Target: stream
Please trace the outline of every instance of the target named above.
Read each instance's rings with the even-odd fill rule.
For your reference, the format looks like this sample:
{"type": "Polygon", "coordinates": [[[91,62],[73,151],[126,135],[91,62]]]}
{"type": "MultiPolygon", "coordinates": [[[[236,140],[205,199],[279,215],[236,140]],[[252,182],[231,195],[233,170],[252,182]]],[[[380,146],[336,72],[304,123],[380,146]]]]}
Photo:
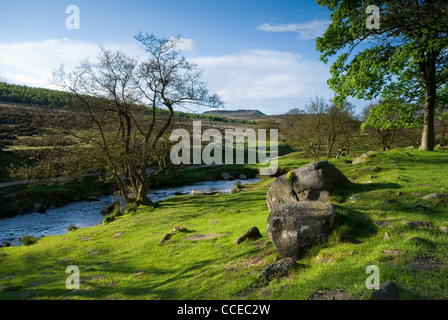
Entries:
{"type": "MultiPolygon", "coordinates": [[[[118,196],[105,196],[96,201],[88,201],[74,202],[62,207],[52,207],[48,209],[42,214],[35,212],[0,220],[0,243],[7,242],[14,246],[22,245],[20,238],[24,235],[29,235],[38,238],[46,236],[66,234],[69,226],[74,225],[80,228],[85,228],[101,224],[104,218],[101,212],[104,208],[118,200],[118,196]]],[[[206,181],[186,186],[154,190],[150,190],[149,194],[152,201],[163,201],[176,195],[176,193],[189,194],[192,190],[202,191],[206,193],[228,193],[232,191],[235,185],[236,181],[224,181],[206,181]]],[[[256,179],[240,180],[242,185],[259,181],[257,177],[256,179]]]]}

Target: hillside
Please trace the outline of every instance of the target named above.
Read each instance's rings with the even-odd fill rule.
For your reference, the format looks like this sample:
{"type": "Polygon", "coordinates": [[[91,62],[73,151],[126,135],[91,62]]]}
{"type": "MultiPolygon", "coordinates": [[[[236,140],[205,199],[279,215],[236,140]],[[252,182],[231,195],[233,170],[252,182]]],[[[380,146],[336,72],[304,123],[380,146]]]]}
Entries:
{"type": "Polygon", "coordinates": [[[266,117],[266,115],[258,110],[245,110],[242,109],[238,110],[213,110],[207,111],[202,114],[206,115],[210,115],[236,119],[255,120],[266,117]]]}
{"type": "MultiPolygon", "coordinates": [[[[448,265],[448,209],[447,197],[436,200],[422,200],[423,196],[434,192],[445,193],[448,185],[448,174],[439,168],[446,163],[447,151],[423,153],[415,149],[392,151],[374,154],[364,163],[352,166],[350,157],[331,160],[353,183],[351,187],[336,194],[331,199],[342,219],[341,225],[335,230],[327,243],[315,247],[298,261],[298,266],[287,275],[275,278],[269,282],[263,281],[257,276],[265,267],[279,258],[266,233],[267,218],[266,193],[273,179],[246,186],[236,193],[224,195],[179,196],[167,200],[157,209],[142,207],[117,219],[113,223],[73,231],[64,235],[41,238],[32,246],[0,248],[0,298],[5,299],[241,299],[305,300],[336,293],[350,299],[368,300],[372,292],[365,287],[367,265],[377,265],[380,271],[381,282],[393,281],[399,286],[399,299],[447,299],[446,272],[448,265]],[[75,264],[80,270],[80,290],[69,290],[65,287],[66,267],[75,264]],[[248,240],[237,246],[232,242],[253,226],[257,226],[263,237],[257,240],[248,240]],[[187,228],[161,244],[163,236],[178,226],[187,228]]],[[[297,168],[310,161],[295,153],[279,160],[280,167],[288,169],[297,168]]]]}

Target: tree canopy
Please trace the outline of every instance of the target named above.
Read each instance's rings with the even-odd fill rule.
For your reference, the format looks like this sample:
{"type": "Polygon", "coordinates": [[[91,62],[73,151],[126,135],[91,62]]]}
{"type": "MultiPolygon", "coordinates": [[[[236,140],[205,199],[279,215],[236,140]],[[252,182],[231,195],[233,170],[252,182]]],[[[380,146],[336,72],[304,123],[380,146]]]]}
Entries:
{"type": "Polygon", "coordinates": [[[328,63],[330,57],[337,56],[331,67],[331,79],[327,82],[336,94],[335,102],[340,104],[349,96],[361,99],[372,100],[376,98],[391,99],[399,99],[403,101],[403,108],[412,113],[418,110],[423,110],[423,133],[420,149],[432,151],[434,146],[434,117],[438,108],[442,108],[448,102],[448,38],[448,2],[440,0],[409,0],[399,1],[317,0],[318,4],[331,10],[332,21],[324,35],[316,39],[316,47],[321,53],[321,60],[328,63]],[[369,29],[366,24],[366,8],[370,5],[375,5],[380,9],[379,29],[369,29]]]}

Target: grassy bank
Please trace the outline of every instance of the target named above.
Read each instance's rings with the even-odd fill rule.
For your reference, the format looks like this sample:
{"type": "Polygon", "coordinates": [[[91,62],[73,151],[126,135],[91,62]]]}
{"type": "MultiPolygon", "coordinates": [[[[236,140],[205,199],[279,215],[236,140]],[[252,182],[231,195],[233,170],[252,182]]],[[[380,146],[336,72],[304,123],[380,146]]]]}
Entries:
{"type": "MultiPolygon", "coordinates": [[[[263,268],[277,260],[278,256],[266,233],[268,210],[265,197],[272,179],[246,186],[239,192],[226,195],[173,197],[156,209],[141,207],[135,213],[122,216],[110,224],[72,231],[64,235],[41,238],[33,246],[0,248],[0,299],[307,299],[315,293],[340,290],[353,299],[368,299],[371,293],[365,286],[367,265],[378,265],[382,282],[393,281],[400,287],[400,299],[447,299],[446,273],[448,262],[448,198],[436,200],[421,200],[424,195],[436,192],[445,193],[448,186],[447,151],[421,153],[414,149],[374,154],[363,164],[351,165],[348,158],[331,161],[354,183],[350,189],[340,191],[331,198],[342,218],[342,223],[334,232],[327,243],[313,248],[298,262],[299,266],[287,275],[268,282],[262,281],[257,276],[263,268]],[[80,290],[68,290],[64,284],[68,276],[65,271],[70,264],[80,268],[80,290]],[[263,237],[257,240],[248,240],[237,246],[232,242],[253,226],[258,226],[263,237]],[[162,244],[161,240],[177,226],[187,228],[162,244]],[[428,222],[430,227],[414,227],[403,224],[410,221],[428,222]],[[359,196],[352,204],[351,196],[359,196]]],[[[279,160],[279,166],[285,168],[297,168],[308,162],[295,153],[279,160]]]]}

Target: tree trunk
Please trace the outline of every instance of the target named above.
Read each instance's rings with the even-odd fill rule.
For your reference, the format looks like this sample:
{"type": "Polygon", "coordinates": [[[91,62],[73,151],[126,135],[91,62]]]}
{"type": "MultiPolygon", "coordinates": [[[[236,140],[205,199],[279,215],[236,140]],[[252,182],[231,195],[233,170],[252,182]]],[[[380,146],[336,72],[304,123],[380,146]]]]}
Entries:
{"type": "Polygon", "coordinates": [[[435,102],[435,96],[427,93],[424,114],[423,130],[421,143],[420,150],[425,151],[433,151],[434,149],[435,138],[434,129],[435,102]]]}
{"type": "Polygon", "coordinates": [[[435,138],[434,127],[434,121],[436,101],[437,88],[436,77],[436,62],[435,55],[431,52],[427,54],[427,59],[424,63],[420,65],[423,81],[425,85],[425,98],[424,117],[422,139],[421,143],[420,150],[425,151],[433,151],[434,149],[435,138]]]}
{"type": "Polygon", "coordinates": [[[139,186],[139,189],[136,195],[136,203],[139,205],[144,204],[142,205],[149,204],[150,200],[147,194],[148,190],[148,188],[147,188],[142,185],[143,186],[139,186]]]}

